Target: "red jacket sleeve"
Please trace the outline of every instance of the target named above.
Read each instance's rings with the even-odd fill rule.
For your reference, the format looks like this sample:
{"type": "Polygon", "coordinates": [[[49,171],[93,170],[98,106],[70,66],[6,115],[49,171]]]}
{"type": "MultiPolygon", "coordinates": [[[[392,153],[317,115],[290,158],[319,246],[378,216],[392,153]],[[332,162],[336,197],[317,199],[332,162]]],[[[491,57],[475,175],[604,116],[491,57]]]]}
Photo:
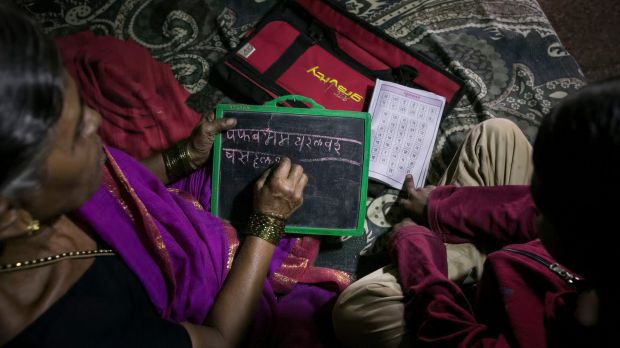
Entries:
{"type": "Polygon", "coordinates": [[[424,227],[410,225],[395,231],[390,243],[390,251],[397,264],[401,283],[404,289],[406,308],[406,317],[414,336],[415,346],[428,347],[509,347],[505,337],[497,333],[491,332],[487,326],[477,322],[470,304],[465,295],[457,285],[449,280],[447,276],[446,251],[443,242],[439,236],[424,227]]]}
{"type": "Polygon", "coordinates": [[[527,242],[537,238],[535,230],[538,212],[532,199],[529,186],[513,186],[473,187],[466,187],[444,186],[436,188],[430,195],[428,203],[428,218],[430,229],[441,234],[444,242],[449,243],[461,243],[468,242],[497,249],[507,244],[527,242]]]}

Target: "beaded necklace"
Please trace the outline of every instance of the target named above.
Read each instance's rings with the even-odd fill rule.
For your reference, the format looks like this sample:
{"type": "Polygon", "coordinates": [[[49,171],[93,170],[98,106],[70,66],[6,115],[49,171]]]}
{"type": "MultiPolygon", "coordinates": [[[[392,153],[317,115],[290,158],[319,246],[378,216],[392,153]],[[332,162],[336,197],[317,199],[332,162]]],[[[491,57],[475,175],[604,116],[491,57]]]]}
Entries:
{"type": "Polygon", "coordinates": [[[56,255],[33,259],[20,262],[4,264],[5,265],[0,265],[0,273],[3,273],[28,269],[49,265],[65,259],[78,259],[102,256],[112,256],[116,255],[113,249],[91,249],[93,250],[64,252],[56,255]]]}

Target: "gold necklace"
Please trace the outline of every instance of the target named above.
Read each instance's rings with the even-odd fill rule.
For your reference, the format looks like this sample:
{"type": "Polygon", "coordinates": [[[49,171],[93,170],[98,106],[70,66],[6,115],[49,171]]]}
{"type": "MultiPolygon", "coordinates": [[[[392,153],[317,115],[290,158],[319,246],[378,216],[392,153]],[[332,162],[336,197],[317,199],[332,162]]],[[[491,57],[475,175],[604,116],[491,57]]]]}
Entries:
{"type": "Polygon", "coordinates": [[[111,249],[91,249],[93,250],[79,251],[65,252],[51,256],[19,262],[0,265],[0,273],[3,273],[34,268],[49,265],[65,259],[79,259],[100,256],[113,256],[117,254],[111,249]]]}

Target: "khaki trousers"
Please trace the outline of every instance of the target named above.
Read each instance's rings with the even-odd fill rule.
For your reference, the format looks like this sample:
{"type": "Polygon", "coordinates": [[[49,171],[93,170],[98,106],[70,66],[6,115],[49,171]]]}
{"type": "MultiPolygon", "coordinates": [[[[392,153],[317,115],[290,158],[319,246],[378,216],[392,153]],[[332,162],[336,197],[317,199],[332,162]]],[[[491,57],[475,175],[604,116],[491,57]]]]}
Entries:
{"type": "MultiPolygon", "coordinates": [[[[333,323],[336,334],[343,343],[350,347],[411,347],[411,342],[404,318],[403,292],[398,281],[398,274],[394,265],[388,265],[354,282],[339,296],[333,311],[333,323]]],[[[478,124],[469,133],[437,185],[475,186],[484,186],[529,184],[532,175],[531,146],[519,128],[513,123],[505,119],[491,119],[478,124]]],[[[473,244],[447,244],[448,275],[451,280],[462,282],[479,279],[485,257],[473,244]]]]}

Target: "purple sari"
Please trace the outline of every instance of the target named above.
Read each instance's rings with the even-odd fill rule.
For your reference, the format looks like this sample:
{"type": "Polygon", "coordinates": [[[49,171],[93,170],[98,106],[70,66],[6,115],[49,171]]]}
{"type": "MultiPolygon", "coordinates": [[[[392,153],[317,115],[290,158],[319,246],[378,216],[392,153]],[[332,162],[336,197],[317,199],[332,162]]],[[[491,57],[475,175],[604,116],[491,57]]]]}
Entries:
{"type": "MultiPolygon", "coordinates": [[[[163,318],[177,322],[187,321],[201,324],[208,314],[229,270],[239,243],[233,228],[214,217],[207,211],[210,194],[209,180],[206,169],[202,169],[168,188],[131,157],[115,149],[108,149],[108,160],[104,169],[103,183],[100,189],[78,212],[78,216],[93,228],[120,256],[141,281],[156,308],[163,318]]],[[[271,262],[268,277],[264,284],[260,306],[253,324],[249,341],[251,346],[295,346],[318,347],[330,344],[331,306],[336,296],[350,281],[346,274],[335,270],[317,268],[312,265],[318,251],[318,241],[311,237],[285,237],[278,246],[271,262]]]]}

